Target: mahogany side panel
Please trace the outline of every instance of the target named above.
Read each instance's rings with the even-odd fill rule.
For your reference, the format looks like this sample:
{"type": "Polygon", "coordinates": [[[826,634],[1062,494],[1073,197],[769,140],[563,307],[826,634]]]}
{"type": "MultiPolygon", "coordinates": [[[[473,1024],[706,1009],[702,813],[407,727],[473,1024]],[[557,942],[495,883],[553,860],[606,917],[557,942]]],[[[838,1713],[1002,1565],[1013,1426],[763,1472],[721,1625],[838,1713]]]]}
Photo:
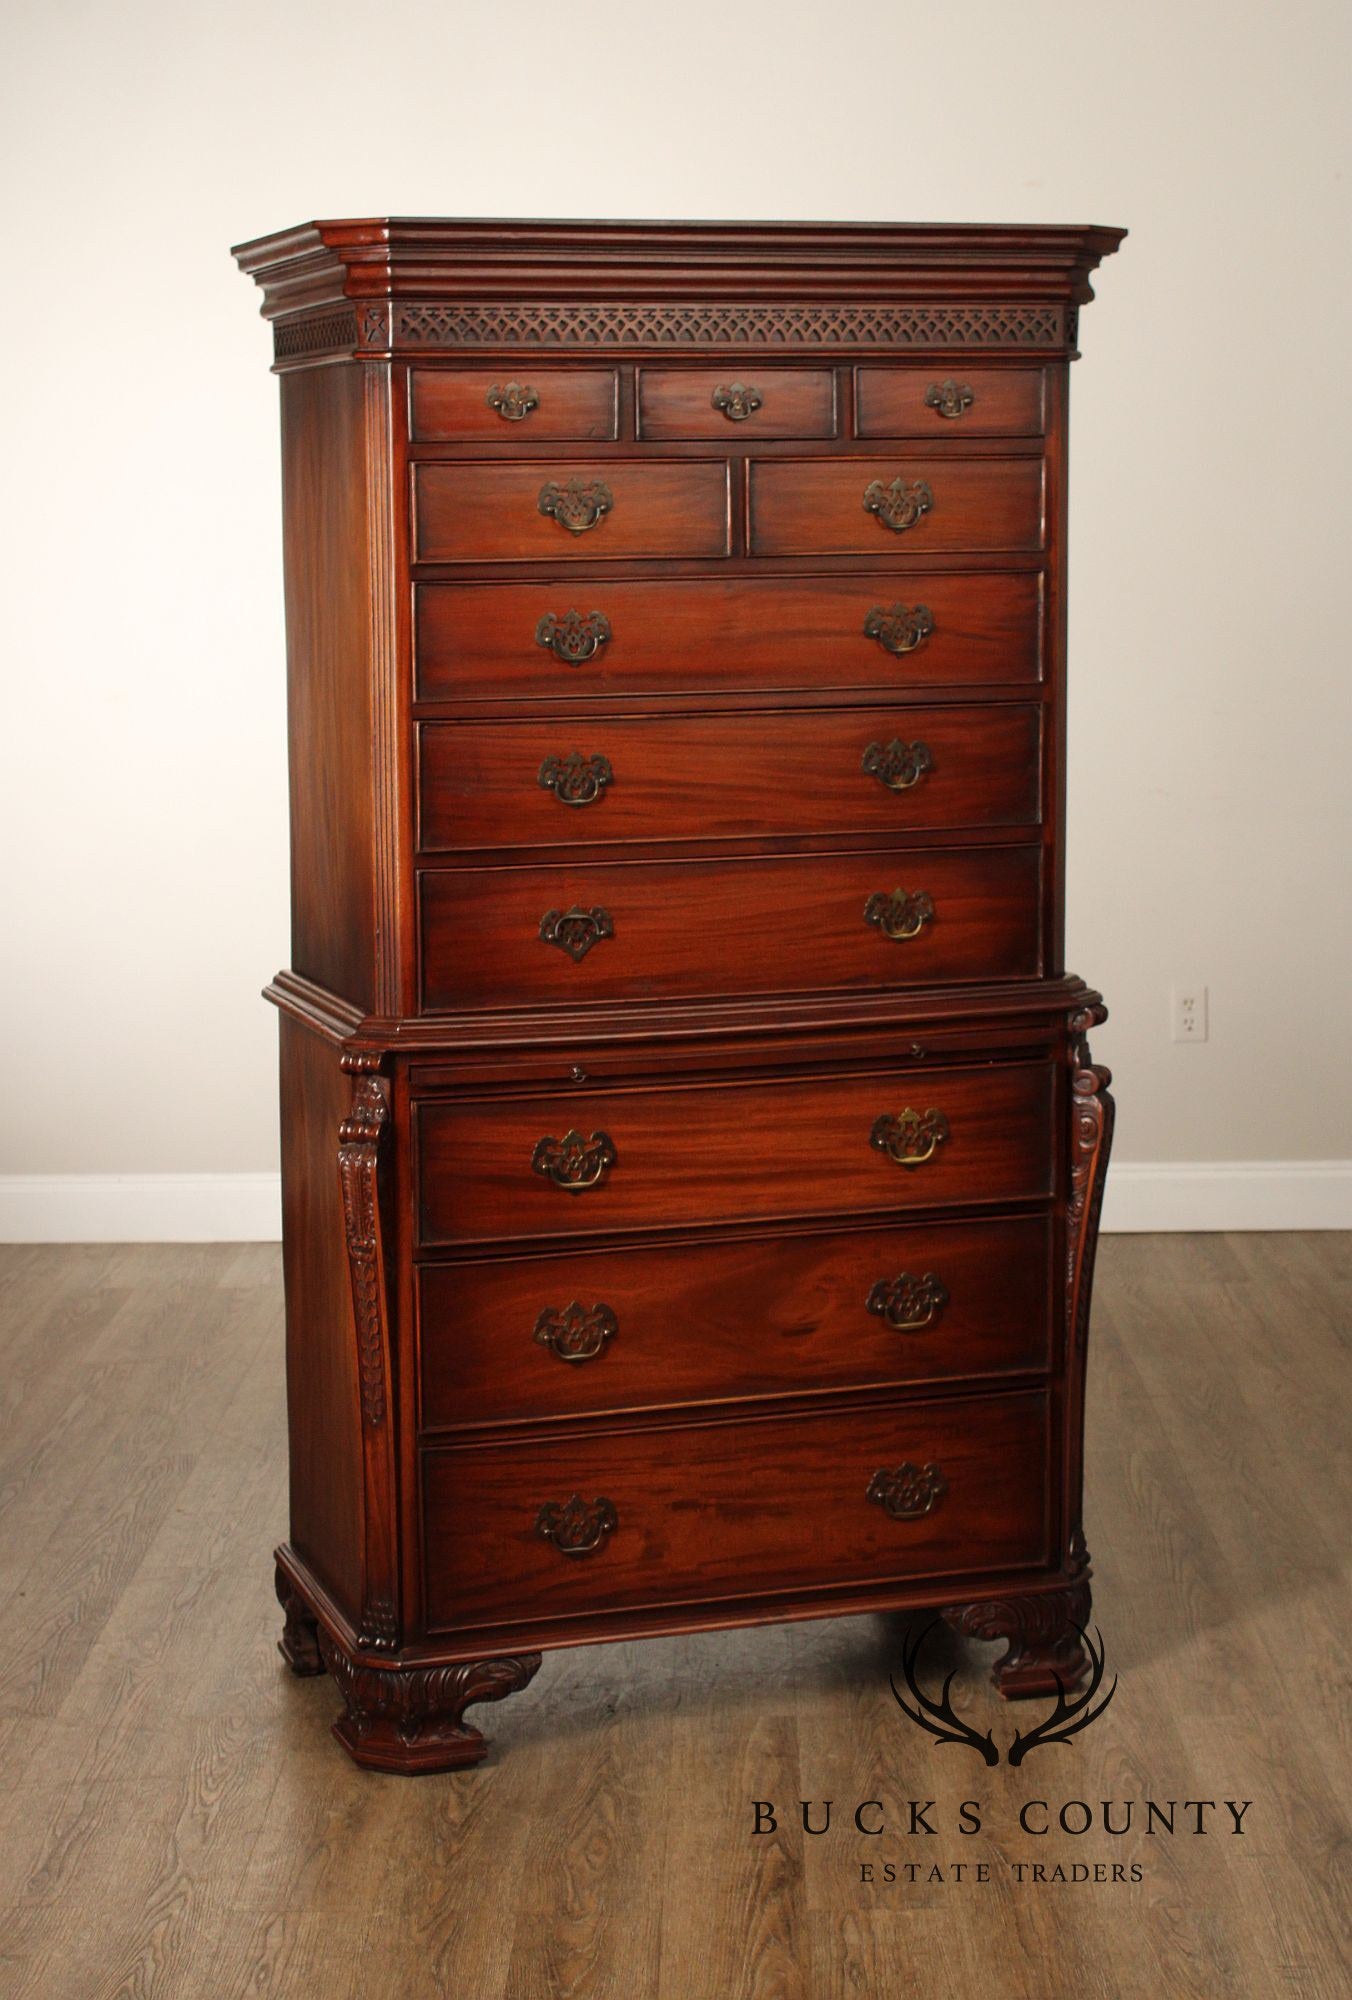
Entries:
{"type": "Polygon", "coordinates": [[[366,507],[364,369],[354,363],[285,374],[281,381],[284,546],[290,757],[292,968],[316,984],[366,1009],[376,1004],[376,888],[377,848],[373,767],[374,713],[369,666],[369,625],[373,579],[366,507]]]}
{"type": "Polygon", "coordinates": [[[287,1393],[290,1463],[290,1541],[300,1558],[324,1583],[355,1623],[362,1610],[364,1530],[363,1446],[358,1356],[339,1169],[340,1130],[350,1110],[352,1081],[341,1069],[338,1046],[284,1014],[280,1021],[281,1149],[287,1393]]]}

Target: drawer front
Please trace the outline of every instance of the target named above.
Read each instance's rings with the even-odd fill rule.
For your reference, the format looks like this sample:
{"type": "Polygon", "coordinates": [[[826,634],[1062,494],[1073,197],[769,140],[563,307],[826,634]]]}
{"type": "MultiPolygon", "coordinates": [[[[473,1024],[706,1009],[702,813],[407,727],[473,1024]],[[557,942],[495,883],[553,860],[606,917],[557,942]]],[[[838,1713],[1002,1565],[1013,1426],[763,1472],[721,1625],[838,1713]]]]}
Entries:
{"type": "Polygon", "coordinates": [[[988,550],[1033,551],[1043,542],[1043,467],[1040,458],[962,459],[950,458],[867,458],[816,460],[764,460],[750,470],[751,550],[758,555],[919,553],[988,550]]]}
{"type": "Polygon", "coordinates": [[[886,1212],[967,1201],[998,1202],[1045,1197],[1052,1191],[1052,1068],[1042,1062],[975,1070],[948,1069],[636,1090],[583,1089],[537,1097],[422,1102],[416,1111],[420,1237],[424,1246],[802,1216],[886,1212]]]}
{"type": "Polygon", "coordinates": [[[911,436],[1040,435],[1044,429],[1044,376],[1040,370],[983,368],[921,369],[862,366],[856,370],[856,432],[861,437],[911,436]]]}
{"type": "Polygon", "coordinates": [[[833,436],[836,429],[834,377],[829,370],[757,369],[744,370],[639,370],[637,397],[640,436],[650,439],[696,439],[706,437],[816,438],[833,436]]]}
{"type": "Polygon", "coordinates": [[[419,1283],[422,1424],[429,1429],[887,1384],[912,1384],[1045,1369],[1049,1365],[1051,1231],[1045,1216],[1014,1220],[917,1225],[700,1244],[421,1267],[419,1283]]]}
{"type": "Polygon", "coordinates": [[[603,719],[588,727],[572,720],[486,724],[425,724],[420,733],[420,842],[424,851],[619,841],[737,838],[802,833],[1023,825],[1037,822],[1039,806],[1039,711],[1031,706],[804,712],[765,719],[746,715],[639,720],[603,719]]]}
{"type": "Polygon", "coordinates": [[[544,368],[523,363],[471,369],[413,369],[410,390],[412,436],[417,440],[532,442],[542,440],[611,440],[617,436],[618,378],[614,370],[544,368]]]}
{"type": "Polygon", "coordinates": [[[716,557],[729,550],[729,483],[727,462],[714,460],[557,462],[535,459],[506,462],[419,463],[414,469],[415,553],[420,562],[533,561],[551,563],[646,557],[716,557]]]}
{"type": "Polygon", "coordinates": [[[563,1004],[582,1001],[908,987],[947,981],[1033,976],[1039,966],[1039,849],[934,850],[722,861],[442,870],[420,875],[423,1008],[563,1004]]]}
{"type": "Polygon", "coordinates": [[[772,1592],[1032,1565],[1044,1560],[1049,1412],[1045,1396],[1028,1394],[682,1428],[666,1427],[508,1446],[443,1449],[426,1455],[423,1474],[427,1614],[433,1629],[557,1617],[657,1603],[697,1602],[772,1592]]]}
{"type": "Polygon", "coordinates": [[[547,584],[422,584],[415,593],[419,696],[426,701],[513,699],[811,689],[1036,683],[1040,675],[1042,577],[1036,574],[893,575],[657,582],[591,580],[566,587],[547,584]]]}

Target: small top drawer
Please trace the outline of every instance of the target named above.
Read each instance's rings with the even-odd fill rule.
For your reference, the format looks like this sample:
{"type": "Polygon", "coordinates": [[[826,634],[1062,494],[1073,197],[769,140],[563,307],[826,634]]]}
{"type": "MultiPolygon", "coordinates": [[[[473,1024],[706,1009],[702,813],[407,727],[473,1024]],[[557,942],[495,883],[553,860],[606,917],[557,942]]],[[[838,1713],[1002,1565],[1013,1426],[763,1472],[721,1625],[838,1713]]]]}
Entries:
{"type": "Polygon", "coordinates": [[[493,369],[417,369],[412,372],[410,396],[412,437],[419,441],[528,440],[611,440],[617,436],[617,376],[614,370],[549,368],[541,369],[504,366],[493,369]]]}
{"type": "Polygon", "coordinates": [[[831,371],[772,368],[738,372],[682,369],[638,371],[638,435],[650,439],[692,439],[738,435],[765,438],[815,438],[836,435],[834,379],[831,371]]]}
{"type": "Polygon", "coordinates": [[[976,435],[1002,436],[1041,435],[1044,429],[1044,374],[1038,369],[955,369],[952,373],[935,369],[866,366],[856,369],[856,432],[861,437],[976,435]]]}

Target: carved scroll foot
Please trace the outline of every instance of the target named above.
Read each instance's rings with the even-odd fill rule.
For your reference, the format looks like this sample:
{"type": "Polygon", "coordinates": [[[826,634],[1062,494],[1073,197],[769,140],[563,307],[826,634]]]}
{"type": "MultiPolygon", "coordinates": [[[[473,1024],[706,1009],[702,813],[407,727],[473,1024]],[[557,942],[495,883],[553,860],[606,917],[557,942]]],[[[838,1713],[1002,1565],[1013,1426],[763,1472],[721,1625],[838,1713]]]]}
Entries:
{"type": "Polygon", "coordinates": [[[277,1564],[275,1570],[275,1591],[284,1614],[284,1626],[278,1649],[293,1674],[302,1677],[322,1675],[326,1669],[319,1650],[317,1622],[281,1565],[277,1564]]]}
{"type": "Polygon", "coordinates": [[[1078,1631],[1087,1627],[1091,1601],[1087,1570],[1081,1578],[1060,1589],[945,1609],[941,1615],[955,1631],[983,1641],[1006,1640],[1008,1649],[994,1664],[991,1677],[999,1693],[1008,1699],[1056,1694],[1058,1682],[1068,1691],[1081,1680],[1089,1663],[1078,1631]]]}
{"type": "Polygon", "coordinates": [[[352,1661],[322,1629],[319,1642],[324,1659],[344,1698],[345,1709],[333,1726],[333,1733],[356,1763],[367,1768],[404,1775],[418,1775],[456,1769],[482,1761],[490,1747],[480,1732],[462,1719],[470,1704],[501,1699],[526,1687],[541,1666],[539,1653],[441,1667],[421,1668],[371,1667],[352,1661]]]}

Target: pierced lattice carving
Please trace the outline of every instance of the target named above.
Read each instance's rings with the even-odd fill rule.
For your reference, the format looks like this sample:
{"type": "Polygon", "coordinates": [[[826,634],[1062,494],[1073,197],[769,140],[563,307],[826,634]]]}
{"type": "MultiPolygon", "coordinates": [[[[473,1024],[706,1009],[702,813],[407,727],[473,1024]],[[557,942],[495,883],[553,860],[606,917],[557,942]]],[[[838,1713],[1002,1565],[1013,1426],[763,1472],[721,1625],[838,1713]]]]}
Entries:
{"type": "MultiPolygon", "coordinates": [[[[486,346],[853,346],[1055,348],[1065,345],[1063,307],[1034,305],[901,307],[856,306],[594,304],[442,305],[411,302],[394,306],[392,335],[395,345],[431,348],[486,346]]],[[[362,321],[362,345],[384,347],[392,336],[383,308],[365,310],[362,321]]]]}

